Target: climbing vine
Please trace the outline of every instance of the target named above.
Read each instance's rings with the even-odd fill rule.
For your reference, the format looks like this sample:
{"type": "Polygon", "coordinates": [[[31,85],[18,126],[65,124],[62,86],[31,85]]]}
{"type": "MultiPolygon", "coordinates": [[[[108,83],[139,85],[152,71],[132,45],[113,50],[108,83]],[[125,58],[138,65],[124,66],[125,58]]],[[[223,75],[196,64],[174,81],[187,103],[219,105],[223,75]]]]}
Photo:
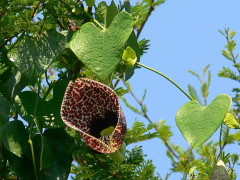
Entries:
{"type": "MultiPolygon", "coordinates": [[[[155,167],[152,161],[146,159],[141,147],[136,143],[159,137],[167,148],[167,154],[172,162],[172,168],[165,179],[175,172],[182,172],[183,178],[198,179],[218,179],[222,176],[226,179],[237,179],[234,167],[238,162],[239,156],[235,154],[226,154],[224,148],[229,144],[240,140],[238,131],[230,134],[230,129],[239,129],[239,87],[232,90],[237,94],[233,98],[225,94],[220,94],[208,105],[207,100],[211,78],[209,71],[207,82],[200,78],[199,74],[193,71],[189,71],[201,81],[203,102],[193,86],[189,85],[188,92],[178,85],[174,80],[156,69],[142,64],[141,58],[149,48],[149,40],[139,38],[142,31],[152,12],[166,1],[162,0],[143,0],[134,5],[127,1],[122,1],[117,6],[113,0],[109,5],[104,1],[97,3],[93,0],[66,0],[12,1],[2,0],[0,4],[0,172],[0,179],[69,179],[133,179],[162,179],[160,175],[155,172],[155,167]],[[176,115],[176,123],[182,134],[191,147],[185,151],[179,146],[171,143],[172,132],[166,121],[156,122],[150,119],[144,103],[145,95],[139,99],[135,94],[128,81],[134,76],[134,71],[143,69],[147,69],[167,80],[182,92],[189,101],[180,108],[176,115]],[[131,129],[127,127],[127,120],[121,107],[120,100],[130,109],[147,119],[148,125],[136,120],[131,129]],[[206,141],[220,128],[220,135],[219,142],[215,143],[206,141]],[[140,110],[131,105],[125,95],[131,94],[140,106],[140,110]],[[132,148],[126,148],[131,144],[137,144],[132,148]],[[230,109],[233,101],[234,108],[230,109]]],[[[238,57],[234,52],[236,45],[234,38],[235,32],[228,29],[221,32],[227,41],[226,49],[222,51],[224,56],[233,63],[233,69],[224,67],[219,76],[239,81],[239,66],[238,57]]],[[[203,78],[210,67],[206,66],[203,70],[203,78]]]]}

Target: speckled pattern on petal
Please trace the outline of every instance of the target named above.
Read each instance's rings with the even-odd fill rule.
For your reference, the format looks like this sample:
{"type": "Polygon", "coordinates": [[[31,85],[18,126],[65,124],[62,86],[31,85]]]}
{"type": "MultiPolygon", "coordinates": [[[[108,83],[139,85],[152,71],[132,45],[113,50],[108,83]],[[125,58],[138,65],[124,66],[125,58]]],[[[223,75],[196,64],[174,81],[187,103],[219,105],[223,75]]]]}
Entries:
{"type": "Polygon", "coordinates": [[[79,78],[74,81],[70,81],[66,90],[63,100],[61,108],[61,116],[63,121],[69,126],[79,131],[84,140],[90,147],[99,152],[104,153],[112,153],[118,150],[122,144],[124,140],[127,129],[126,124],[126,120],[116,93],[109,87],[105,85],[94,80],[83,78],[79,78]],[[101,136],[101,131],[110,126],[114,126],[114,131],[110,134],[105,136],[101,136]]]}

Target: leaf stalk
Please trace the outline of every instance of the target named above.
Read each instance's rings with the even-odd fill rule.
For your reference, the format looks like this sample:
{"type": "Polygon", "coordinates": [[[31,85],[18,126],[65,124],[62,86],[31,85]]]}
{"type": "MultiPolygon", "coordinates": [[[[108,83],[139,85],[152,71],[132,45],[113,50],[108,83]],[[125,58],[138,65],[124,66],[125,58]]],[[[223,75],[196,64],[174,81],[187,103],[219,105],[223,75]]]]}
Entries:
{"type": "Polygon", "coordinates": [[[145,65],[141,63],[137,62],[138,65],[145,68],[158,74],[166,79],[170,82],[176,87],[185,95],[190,99],[188,100],[192,100],[191,96],[185,91],[179,86],[181,85],[179,85],[174,81],[170,78],[164,74],[156,70],[145,65]]]}

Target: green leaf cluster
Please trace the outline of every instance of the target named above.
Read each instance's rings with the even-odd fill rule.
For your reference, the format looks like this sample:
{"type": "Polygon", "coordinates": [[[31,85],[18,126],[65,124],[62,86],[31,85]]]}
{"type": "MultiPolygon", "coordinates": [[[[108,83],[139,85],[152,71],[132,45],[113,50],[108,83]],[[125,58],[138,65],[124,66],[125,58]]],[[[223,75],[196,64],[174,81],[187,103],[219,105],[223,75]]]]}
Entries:
{"type": "Polygon", "coordinates": [[[139,41],[139,46],[140,56],[141,56],[146,53],[147,53],[147,51],[149,48],[150,44],[148,43],[151,41],[144,39],[143,39],[139,41]]]}
{"type": "MultiPolygon", "coordinates": [[[[70,152],[74,144],[72,139],[66,132],[63,128],[56,128],[45,130],[41,137],[38,133],[30,140],[28,136],[29,131],[25,128],[23,123],[19,120],[15,120],[7,123],[0,128],[0,132],[1,140],[3,143],[2,152],[3,158],[8,159],[8,163],[3,161],[3,165],[2,163],[0,167],[12,173],[22,179],[32,179],[36,178],[41,179],[53,179],[59,177],[62,179],[66,179],[69,173],[72,160],[72,156],[70,152]],[[33,153],[32,149],[36,150],[33,153]],[[34,153],[34,156],[31,156],[31,154],[34,153]]],[[[1,170],[0,176],[4,179],[4,177],[1,170]]]]}
{"type": "MultiPolygon", "coordinates": [[[[130,91],[121,87],[116,87],[121,78],[130,79],[137,67],[136,62],[140,62],[140,57],[148,48],[148,40],[139,41],[137,36],[140,32],[139,27],[144,26],[146,19],[136,26],[131,4],[127,1],[116,5],[113,0],[109,6],[106,2],[101,2],[97,5],[94,0],[78,1],[73,0],[61,1],[54,0],[44,1],[15,0],[11,1],[3,0],[0,4],[0,124],[0,179],[67,179],[71,170],[77,179],[117,179],[160,179],[155,172],[155,167],[151,160],[146,160],[141,147],[135,147],[126,151],[126,160],[120,164],[112,161],[109,155],[95,153],[84,143],[76,132],[67,128],[60,117],[60,109],[64,93],[69,81],[79,77],[84,77],[101,81],[115,89],[119,96],[123,96],[130,91]],[[126,64],[121,63],[127,59],[126,64]],[[115,80],[116,86],[112,86],[115,80]]],[[[135,129],[130,132],[128,142],[135,143],[134,135],[138,136],[143,141],[157,137],[158,133],[149,132],[156,126],[144,127],[140,125],[140,130],[135,129]]],[[[144,0],[143,4],[156,6],[160,3],[152,4],[144,0]]],[[[142,112],[148,112],[145,106],[142,112]]],[[[150,7],[145,9],[150,11],[150,7]]]]}
{"type": "Polygon", "coordinates": [[[12,47],[8,53],[8,57],[10,61],[14,62],[14,64],[17,68],[27,79],[30,83],[34,84],[39,76],[45,72],[49,66],[66,47],[67,39],[67,34],[64,32],[59,33],[55,30],[51,30],[44,33],[46,34],[35,36],[23,35],[19,37],[17,43],[12,47]]]}
{"type": "Polygon", "coordinates": [[[137,4],[133,7],[131,9],[133,16],[136,20],[135,24],[137,27],[141,27],[141,26],[146,20],[149,16],[152,11],[160,5],[164,3],[166,1],[164,0],[159,0],[155,1],[149,0],[144,0],[142,1],[138,1],[137,4]]]}
{"type": "Polygon", "coordinates": [[[143,122],[135,121],[132,128],[128,130],[126,137],[126,144],[130,144],[139,142],[149,140],[153,138],[155,138],[159,136],[159,133],[157,132],[151,132],[152,129],[156,127],[156,124],[150,124],[146,127],[144,123],[143,122]]]}
{"type": "MultiPolygon", "coordinates": [[[[238,59],[238,53],[236,53],[237,42],[235,40],[236,32],[231,30],[228,28],[222,31],[221,29],[220,32],[225,38],[227,43],[224,50],[222,50],[222,55],[232,63],[232,68],[227,67],[223,67],[223,68],[219,73],[218,75],[221,77],[227,78],[237,82],[238,84],[240,81],[240,63],[238,59]]],[[[240,88],[237,87],[232,90],[235,94],[235,97],[233,97],[234,106],[233,113],[235,114],[235,118],[239,123],[240,121],[240,108],[239,110],[240,102],[240,88]]]]}
{"type": "Polygon", "coordinates": [[[108,155],[100,154],[89,153],[90,149],[88,148],[84,148],[84,145],[81,145],[82,148],[78,149],[75,155],[77,163],[73,165],[71,172],[76,175],[71,177],[75,180],[80,179],[91,179],[93,180],[98,178],[103,179],[107,178],[110,179],[149,179],[161,179],[160,177],[155,175],[154,171],[155,167],[152,161],[148,160],[144,160],[145,155],[143,154],[142,147],[136,146],[130,150],[127,150],[126,155],[126,160],[122,163],[117,163],[106,157],[108,155]]]}
{"type": "MultiPolygon", "coordinates": [[[[152,160],[147,160],[142,148],[138,146],[131,148],[127,146],[126,159],[120,162],[113,161],[108,154],[100,154],[89,148],[82,140],[78,132],[65,126],[60,115],[60,109],[64,93],[69,81],[80,77],[84,77],[100,81],[112,87],[129,108],[146,119],[150,124],[136,121],[126,134],[126,144],[128,145],[157,138],[162,139],[162,145],[167,148],[167,154],[172,162],[172,167],[166,178],[172,173],[178,172],[182,173],[184,178],[197,179],[208,179],[215,176],[218,166],[224,164],[230,179],[237,178],[234,165],[239,164],[239,155],[226,153],[225,148],[228,144],[239,143],[240,139],[238,131],[232,134],[229,128],[238,128],[239,120],[239,88],[235,88],[234,107],[231,113],[231,117],[225,116],[225,123],[229,126],[222,125],[220,141],[215,143],[209,142],[194,150],[190,149],[185,150],[170,141],[173,134],[170,127],[163,121],[156,123],[149,118],[147,106],[144,101],[146,96],[146,89],[140,99],[135,96],[133,90],[126,80],[130,79],[133,75],[143,54],[147,52],[150,42],[145,39],[138,39],[145,25],[154,9],[166,1],[162,0],[142,0],[133,5],[128,1],[120,2],[117,6],[113,0],[109,5],[104,1],[97,4],[92,0],[79,1],[73,0],[59,1],[1,0],[0,5],[0,139],[0,179],[68,179],[69,173],[73,175],[72,179],[162,179],[157,174],[152,160]],[[132,106],[124,94],[128,93],[133,96],[139,107],[132,106]],[[122,87],[119,82],[123,78],[126,88],[122,87]],[[219,165],[219,158],[224,162],[219,165]]],[[[234,38],[236,33],[227,29],[222,32],[227,41],[226,49],[222,51],[223,56],[232,62],[233,68],[224,67],[219,75],[239,82],[239,63],[235,51],[237,44],[234,38]]],[[[193,71],[189,72],[197,77],[201,84],[200,94],[193,86],[189,85],[190,96],[201,105],[207,105],[211,79],[211,73],[208,65],[203,70],[202,76],[193,71]]]]}
{"type": "MultiPolygon", "coordinates": [[[[239,140],[238,132],[231,134],[229,128],[238,128],[238,122],[235,118],[236,114],[233,112],[237,110],[235,108],[228,113],[224,119],[224,123],[228,126],[222,125],[222,129],[220,129],[222,136],[220,136],[220,142],[213,143],[213,141],[206,143],[201,147],[196,150],[197,155],[200,155],[200,160],[190,149],[191,156],[187,160],[191,159],[191,161],[186,164],[189,164],[182,167],[183,163],[178,163],[171,154],[172,153],[168,152],[169,157],[172,159],[173,164],[180,169],[185,172],[185,178],[189,177],[195,179],[209,179],[210,176],[213,179],[217,177],[219,173],[225,173],[223,174],[229,179],[236,179],[237,175],[235,169],[233,168],[238,161],[239,155],[227,153],[225,149],[226,146],[235,142],[238,142],[239,140]],[[223,169],[219,172],[218,163],[218,159],[222,159],[226,165],[223,169]]],[[[203,93],[203,84],[207,84],[208,90],[210,84],[211,76],[209,79],[209,75],[206,82],[204,80],[205,75],[208,69],[209,65],[203,69],[202,77],[193,71],[189,72],[198,78],[202,86],[201,91],[202,91],[201,95],[203,98],[206,105],[207,99],[206,93],[203,93]]],[[[199,97],[195,88],[189,85],[189,91],[192,97],[200,103],[202,102],[200,97],[199,97]]],[[[181,158],[181,154],[186,151],[181,149],[181,151],[179,146],[174,147],[177,148],[181,158]]],[[[231,33],[233,38],[235,33],[231,33]]],[[[211,74],[209,70],[208,74],[211,74]]]]}

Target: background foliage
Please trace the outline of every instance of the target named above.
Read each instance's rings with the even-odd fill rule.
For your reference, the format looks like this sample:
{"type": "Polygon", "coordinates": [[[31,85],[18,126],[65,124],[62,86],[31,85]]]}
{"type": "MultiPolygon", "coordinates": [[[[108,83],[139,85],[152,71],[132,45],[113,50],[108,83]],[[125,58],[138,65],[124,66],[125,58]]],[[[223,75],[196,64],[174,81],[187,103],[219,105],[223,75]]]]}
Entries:
{"type": "MultiPolygon", "coordinates": [[[[221,126],[222,136],[218,142],[209,142],[196,149],[184,149],[171,142],[172,131],[165,121],[155,123],[149,118],[147,107],[144,103],[146,92],[139,100],[135,95],[129,83],[125,82],[126,87],[120,87],[118,82],[122,79],[130,79],[137,67],[131,68],[124,65],[116,67],[116,71],[108,78],[103,81],[113,88],[129,108],[149,121],[149,125],[136,121],[128,132],[126,138],[127,145],[136,143],[135,147],[127,151],[125,161],[120,164],[113,161],[105,154],[96,153],[87,146],[76,131],[65,126],[60,117],[60,107],[65,90],[69,80],[81,76],[102,81],[89,67],[85,66],[78,60],[79,56],[74,54],[70,48],[69,43],[75,32],[88,22],[99,22],[107,29],[119,11],[125,11],[130,13],[134,20],[134,31],[125,45],[135,50],[138,62],[143,54],[147,52],[149,45],[149,41],[145,39],[139,39],[142,30],[153,10],[165,2],[161,0],[156,1],[144,0],[132,6],[129,1],[120,2],[117,6],[113,1],[109,6],[104,2],[95,5],[94,1],[81,1],[71,0],[65,1],[45,0],[35,1],[25,0],[21,1],[15,0],[11,1],[3,0],[0,4],[0,135],[0,179],[67,179],[70,172],[73,179],[165,179],[176,172],[182,173],[184,179],[214,179],[218,160],[222,160],[227,167],[220,170],[227,178],[226,169],[229,179],[238,179],[234,168],[239,162],[239,154],[224,154],[224,149],[230,144],[240,141],[239,130],[231,130],[225,125],[221,126]],[[172,166],[167,177],[162,177],[156,172],[152,161],[146,159],[141,147],[136,142],[149,140],[153,138],[159,138],[168,149],[167,156],[172,160],[172,166]],[[140,109],[131,105],[124,96],[127,93],[131,94],[140,106],[140,109]]],[[[236,33],[228,29],[220,32],[227,40],[226,48],[222,52],[223,56],[232,62],[233,67],[225,67],[219,72],[219,76],[240,82],[240,68],[237,53],[235,53],[236,43],[234,37],[236,33]]],[[[211,74],[207,65],[201,75],[193,71],[189,72],[197,77],[201,85],[200,94],[193,86],[189,85],[189,94],[201,104],[206,105],[211,81],[211,74]]],[[[235,93],[232,114],[239,123],[240,105],[239,88],[232,88],[235,93]]],[[[95,47],[96,52],[99,47],[95,47]]]]}

